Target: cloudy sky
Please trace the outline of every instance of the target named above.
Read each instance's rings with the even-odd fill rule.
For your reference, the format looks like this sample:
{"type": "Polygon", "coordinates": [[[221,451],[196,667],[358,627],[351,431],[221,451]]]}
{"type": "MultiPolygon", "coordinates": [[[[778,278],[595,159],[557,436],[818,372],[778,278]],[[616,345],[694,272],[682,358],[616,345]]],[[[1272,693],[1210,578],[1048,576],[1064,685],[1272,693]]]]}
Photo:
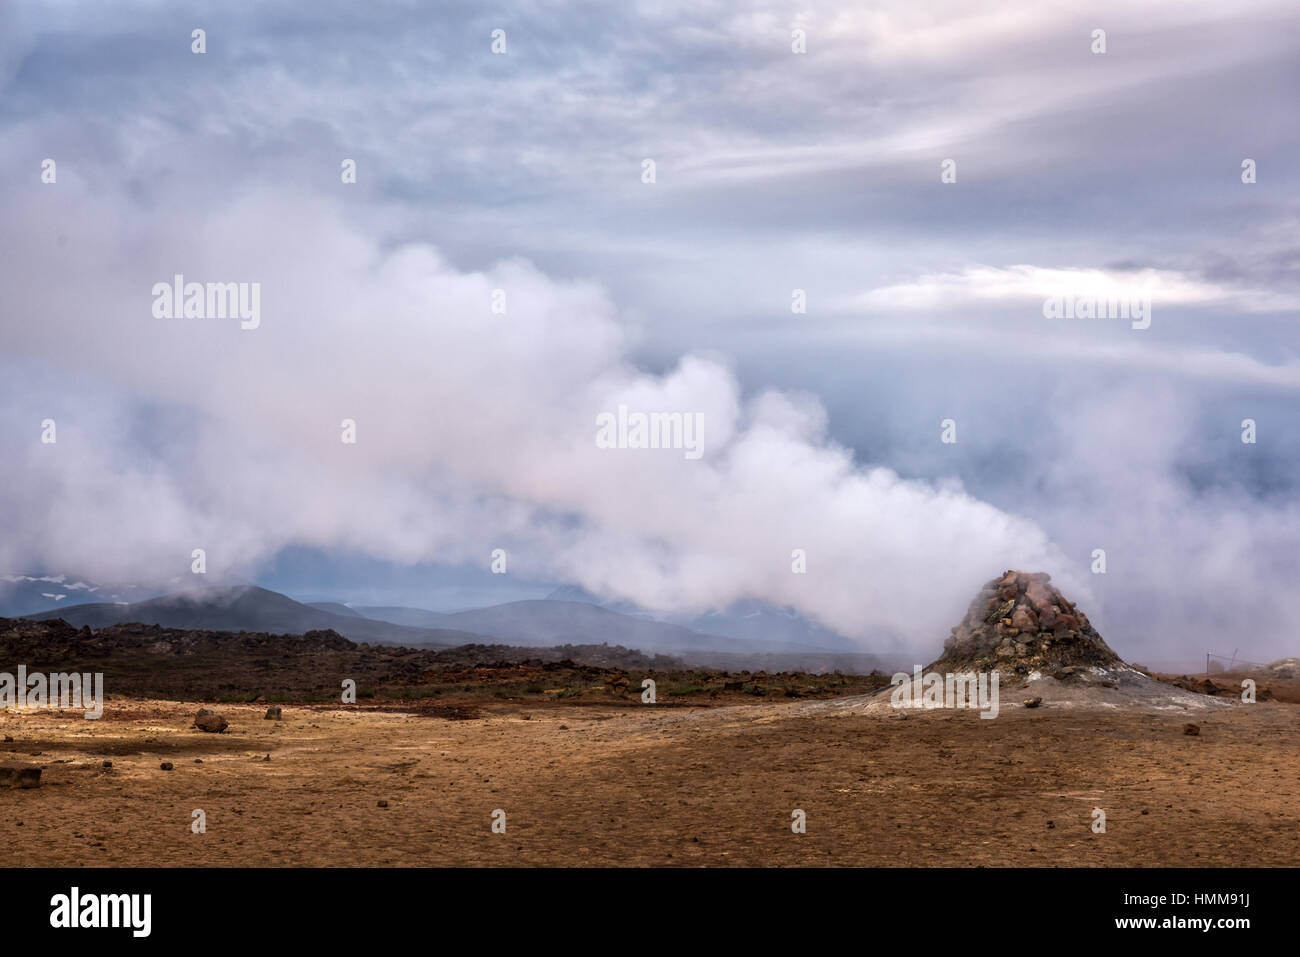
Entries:
{"type": "Polygon", "coordinates": [[[1009,2],[512,4],[153,2],[0,2],[0,459],[0,571],[55,571],[121,583],[189,581],[192,549],[206,550],[209,580],[256,580],[298,595],[445,607],[536,595],[561,582],[665,612],[700,611],[755,597],[790,607],[873,648],[886,642],[931,658],[980,584],[1009,566],[1048,570],[1128,659],[1193,663],[1208,650],[1266,659],[1296,653],[1300,462],[1300,176],[1294,90],[1300,89],[1300,12],[1293,2],[1009,2]],[[616,408],[701,414],[705,453],[596,447],[596,415],[616,408]],[[179,273],[188,281],[259,283],[261,321],[155,317],[153,287],[179,273]],[[1045,299],[1150,301],[1149,327],[1123,318],[1045,318],[1045,299]],[[495,548],[506,550],[508,574],[487,571],[495,548]],[[792,573],[792,550],[807,553],[807,573],[792,573]],[[356,421],[356,444],[341,441],[342,420],[356,421]]]}

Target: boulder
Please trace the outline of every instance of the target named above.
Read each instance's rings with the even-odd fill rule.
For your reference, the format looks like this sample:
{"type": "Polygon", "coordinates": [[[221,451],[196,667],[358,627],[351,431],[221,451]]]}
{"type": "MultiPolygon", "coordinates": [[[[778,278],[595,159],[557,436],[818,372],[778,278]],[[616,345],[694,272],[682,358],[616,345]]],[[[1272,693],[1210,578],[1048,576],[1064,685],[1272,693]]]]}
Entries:
{"type": "Polygon", "coordinates": [[[1038,632],[1038,618],[1036,612],[1027,604],[1022,603],[1014,608],[1011,618],[1012,626],[1020,632],[1038,632]]]}
{"type": "Polygon", "coordinates": [[[194,726],[202,731],[210,733],[222,733],[228,726],[228,721],[209,709],[201,709],[195,717],[194,726]]]}

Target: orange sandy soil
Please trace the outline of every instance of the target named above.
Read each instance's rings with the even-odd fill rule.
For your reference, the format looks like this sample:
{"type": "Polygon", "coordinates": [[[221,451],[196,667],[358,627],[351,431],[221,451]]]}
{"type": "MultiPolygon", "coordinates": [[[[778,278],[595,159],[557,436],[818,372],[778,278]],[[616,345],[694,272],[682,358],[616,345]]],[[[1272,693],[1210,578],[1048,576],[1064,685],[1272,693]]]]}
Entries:
{"type": "Polygon", "coordinates": [[[492,702],[473,720],[454,720],[408,711],[286,705],[284,722],[263,721],[264,705],[219,706],[232,725],[225,734],[204,734],[190,727],[197,705],[116,699],[97,722],[71,712],[0,712],[0,760],[44,765],[43,785],[34,790],[0,790],[0,850],[9,864],[37,866],[546,865],[1098,865],[1297,865],[1300,856],[1300,706],[1272,701],[1197,716],[1061,708],[1009,709],[992,722],[972,712],[912,712],[907,716],[809,714],[808,705],[759,703],[723,708],[618,705],[534,707],[492,702]],[[499,807],[507,812],[507,834],[491,833],[491,814],[499,807]],[[1092,808],[1107,812],[1107,834],[1091,833],[1092,808]],[[807,834],[791,833],[791,811],[807,812],[807,834]],[[207,832],[191,833],[191,810],[206,811],[207,832]],[[1182,733],[1187,719],[1201,724],[1199,737],[1182,733]]]}

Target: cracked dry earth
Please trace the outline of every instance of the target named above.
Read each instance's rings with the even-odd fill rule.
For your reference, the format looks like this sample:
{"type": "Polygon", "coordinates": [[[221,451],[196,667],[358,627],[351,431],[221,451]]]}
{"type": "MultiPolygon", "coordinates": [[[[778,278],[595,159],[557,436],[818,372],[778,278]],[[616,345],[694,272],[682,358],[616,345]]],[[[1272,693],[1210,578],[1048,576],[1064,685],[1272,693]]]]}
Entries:
{"type": "Polygon", "coordinates": [[[973,712],[821,713],[799,704],[687,709],[637,705],[531,709],[503,703],[467,721],[408,712],[284,706],[284,722],[263,720],[264,706],[218,706],[231,725],[225,734],[204,734],[190,727],[197,704],[118,699],[94,722],[72,712],[2,712],[3,760],[44,765],[40,789],[0,791],[0,849],[10,864],[38,866],[547,865],[1098,865],[1296,865],[1300,860],[1300,705],[1272,702],[1218,709],[1197,717],[1200,735],[1184,735],[1185,715],[1062,707],[1012,708],[990,722],[973,712]],[[806,811],[807,833],[791,832],[791,811],[806,811]],[[1094,807],[1106,811],[1106,834],[1091,832],[1094,807]],[[205,811],[207,833],[191,833],[192,810],[205,811]],[[491,832],[492,812],[506,810],[506,834],[491,832]]]}

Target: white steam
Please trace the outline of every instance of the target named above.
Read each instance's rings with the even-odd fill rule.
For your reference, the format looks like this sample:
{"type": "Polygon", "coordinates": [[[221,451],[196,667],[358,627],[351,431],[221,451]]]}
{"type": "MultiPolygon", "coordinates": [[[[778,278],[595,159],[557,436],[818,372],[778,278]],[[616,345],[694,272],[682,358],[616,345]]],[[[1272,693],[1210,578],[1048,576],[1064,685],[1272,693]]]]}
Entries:
{"type": "Polygon", "coordinates": [[[420,244],[382,250],[320,202],[261,193],[228,207],[192,211],[189,228],[136,229],[127,250],[114,226],[144,212],[84,190],[51,215],[31,202],[16,211],[34,239],[3,267],[9,300],[5,441],[13,467],[4,501],[10,527],[0,559],[7,567],[69,568],[104,580],[171,579],[188,571],[191,549],[203,547],[214,575],[247,573],[287,544],[356,549],[390,561],[487,562],[492,548],[506,548],[510,572],[533,579],[565,580],[657,610],[705,610],[750,597],[787,605],[848,636],[893,634],[933,650],[979,583],[1006,567],[1047,569],[1080,594],[1085,588],[1036,524],[1004,513],[950,486],[903,480],[887,469],[865,469],[826,437],[823,408],[813,399],[770,392],[745,397],[725,363],[691,354],[660,376],[629,364],[630,337],[609,300],[592,284],[551,279],[523,261],[463,272],[420,244]],[[261,328],[241,331],[237,320],[152,318],[150,288],[178,273],[197,281],[260,282],[261,328]],[[622,404],[634,410],[702,413],[705,455],[695,462],[678,451],[596,448],[596,416],[622,404]],[[39,423],[57,421],[58,444],[39,444],[39,423]],[[357,444],[340,442],[342,419],[357,422],[357,444]],[[807,574],[791,571],[795,548],[807,553],[807,574]],[[506,291],[506,315],[490,312],[496,289],[506,291]]]}

